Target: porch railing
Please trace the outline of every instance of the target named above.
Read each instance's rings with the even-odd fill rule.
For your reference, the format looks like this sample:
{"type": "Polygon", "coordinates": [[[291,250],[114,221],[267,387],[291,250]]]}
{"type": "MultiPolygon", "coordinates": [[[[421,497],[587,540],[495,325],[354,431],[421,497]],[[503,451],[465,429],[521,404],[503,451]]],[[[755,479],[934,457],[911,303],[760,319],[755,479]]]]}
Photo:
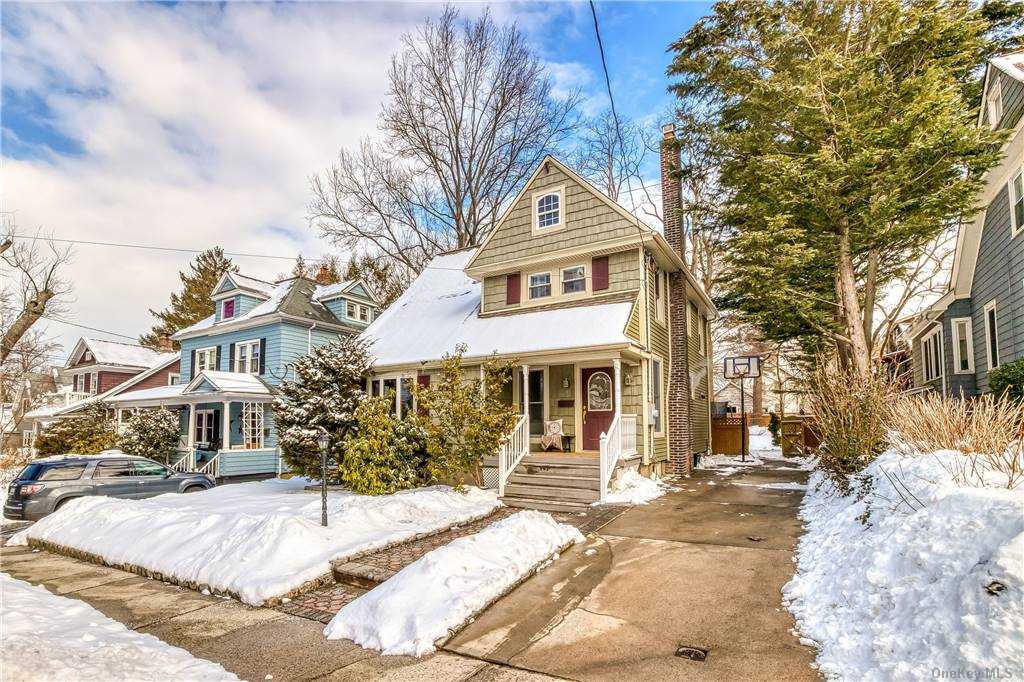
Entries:
{"type": "Polygon", "coordinates": [[[507,480],[529,450],[530,439],[529,434],[529,421],[527,415],[522,415],[501,446],[498,453],[498,486],[499,496],[503,496],[507,480]]]}
{"type": "Polygon", "coordinates": [[[220,462],[219,458],[223,452],[219,451],[213,456],[213,458],[206,462],[199,470],[200,473],[208,474],[215,478],[218,478],[220,474],[220,462]]]}
{"type": "Polygon", "coordinates": [[[194,471],[196,466],[195,454],[195,450],[190,450],[183,453],[179,452],[180,457],[170,466],[173,471],[184,472],[194,471]]]}
{"type": "Polygon", "coordinates": [[[616,414],[607,431],[602,434],[599,443],[600,485],[599,493],[602,503],[607,495],[610,481],[620,457],[636,455],[636,416],[616,414]]]}

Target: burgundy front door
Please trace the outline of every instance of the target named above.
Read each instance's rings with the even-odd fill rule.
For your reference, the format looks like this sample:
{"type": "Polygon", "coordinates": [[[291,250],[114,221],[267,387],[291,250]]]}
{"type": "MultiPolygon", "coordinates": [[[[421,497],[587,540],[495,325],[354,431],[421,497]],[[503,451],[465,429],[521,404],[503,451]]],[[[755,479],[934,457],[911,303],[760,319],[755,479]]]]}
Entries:
{"type": "Polygon", "coordinates": [[[615,411],[613,382],[612,378],[613,372],[612,367],[582,368],[581,374],[583,421],[583,450],[599,450],[600,436],[610,427],[615,411]]]}

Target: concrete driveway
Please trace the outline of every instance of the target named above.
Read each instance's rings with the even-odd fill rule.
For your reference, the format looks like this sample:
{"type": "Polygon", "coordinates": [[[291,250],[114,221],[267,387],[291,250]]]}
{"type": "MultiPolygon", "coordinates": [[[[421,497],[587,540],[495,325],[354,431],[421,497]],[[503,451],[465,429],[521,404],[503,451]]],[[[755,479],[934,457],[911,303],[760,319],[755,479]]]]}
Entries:
{"type": "Polygon", "coordinates": [[[701,470],[680,484],[679,490],[621,515],[559,561],[492,606],[444,647],[450,652],[577,680],[667,680],[698,678],[717,680],[816,680],[817,674],[810,666],[815,654],[790,634],[795,622],[781,604],[780,589],[793,573],[792,552],[801,530],[796,514],[803,492],[759,487],[766,484],[805,483],[807,475],[778,461],[725,475],[701,470]],[[707,650],[706,660],[698,662],[675,655],[681,645],[707,650]]]}

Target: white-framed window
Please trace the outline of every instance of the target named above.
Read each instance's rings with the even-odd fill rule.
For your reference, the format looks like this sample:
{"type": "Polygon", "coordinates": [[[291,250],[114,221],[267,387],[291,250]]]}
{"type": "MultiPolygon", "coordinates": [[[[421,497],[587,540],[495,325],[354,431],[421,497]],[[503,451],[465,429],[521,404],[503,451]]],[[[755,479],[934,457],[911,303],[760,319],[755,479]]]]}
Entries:
{"type": "Polygon", "coordinates": [[[264,442],[263,438],[264,426],[264,407],[262,403],[248,402],[242,403],[242,411],[241,416],[242,426],[243,444],[246,449],[259,449],[263,447],[264,442]]]}
{"type": "Polygon", "coordinates": [[[193,370],[193,376],[204,370],[217,370],[218,350],[218,346],[213,346],[195,350],[195,360],[196,366],[193,370]]]}
{"type": "Polygon", "coordinates": [[[222,319],[229,319],[234,317],[235,313],[235,298],[230,298],[224,300],[221,305],[222,305],[222,319]]]}
{"type": "Polygon", "coordinates": [[[584,265],[580,265],[561,269],[561,285],[563,294],[572,294],[585,292],[587,288],[586,283],[586,269],[584,265]]]}
{"type": "Polygon", "coordinates": [[[990,127],[994,129],[999,125],[1003,112],[1003,105],[1001,83],[1000,78],[993,71],[994,82],[988,93],[986,101],[988,119],[990,127]]]}
{"type": "Polygon", "coordinates": [[[989,370],[999,367],[998,317],[996,300],[991,300],[984,308],[986,350],[989,370]]]}
{"type": "Polygon", "coordinates": [[[168,385],[176,385],[180,384],[181,378],[180,373],[168,373],[168,385]]]}
{"type": "Polygon", "coordinates": [[[531,198],[532,204],[532,216],[533,233],[545,232],[563,227],[565,222],[564,186],[555,188],[550,188],[533,193],[531,198]]]}
{"type": "Polygon", "coordinates": [[[22,442],[22,446],[28,448],[33,447],[35,438],[35,433],[30,430],[24,430],[22,435],[23,437],[22,442]]]}
{"type": "Polygon", "coordinates": [[[651,362],[651,383],[652,419],[655,435],[663,435],[663,366],[661,360],[653,359],[651,362]]]}
{"type": "Polygon", "coordinates": [[[966,374],[974,372],[974,357],[972,327],[972,320],[968,317],[962,318],[952,318],[951,323],[953,342],[953,356],[954,374],[966,374]]]}
{"type": "Polygon", "coordinates": [[[551,273],[536,273],[530,275],[528,280],[529,296],[530,300],[547,297],[551,295],[551,273]]]}
{"type": "Polygon", "coordinates": [[[655,300],[656,318],[660,321],[664,321],[666,317],[667,303],[667,290],[666,292],[667,283],[665,273],[658,268],[655,273],[655,300]]]}
{"type": "Polygon", "coordinates": [[[941,339],[941,328],[937,328],[922,339],[921,343],[922,353],[922,359],[923,381],[928,382],[941,378],[943,373],[943,369],[941,339]]]}
{"type": "Polygon", "coordinates": [[[363,305],[359,305],[359,320],[363,322],[370,322],[370,307],[363,305]]]}
{"type": "Polygon", "coordinates": [[[358,306],[355,302],[346,300],[346,317],[353,320],[358,319],[358,306]]]}
{"type": "Polygon", "coordinates": [[[90,384],[89,393],[95,396],[98,392],[98,385],[99,381],[98,378],[98,372],[90,372],[90,384]]]}
{"type": "Polygon", "coordinates": [[[260,362],[260,339],[242,343],[237,343],[235,347],[235,366],[234,371],[240,373],[259,374],[260,362]]]}
{"type": "Polygon", "coordinates": [[[1011,220],[1011,235],[1015,237],[1020,230],[1024,227],[1024,168],[1020,168],[1012,177],[1009,183],[1009,196],[1011,220]]]}
{"type": "Polygon", "coordinates": [[[691,301],[687,302],[688,320],[688,335],[691,336],[699,335],[699,311],[696,305],[691,301]]]}
{"type": "Polygon", "coordinates": [[[213,441],[215,436],[214,427],[214,410],[197,410],[195,413],[195,443],[201,445],[210,445],[213,441]]]}

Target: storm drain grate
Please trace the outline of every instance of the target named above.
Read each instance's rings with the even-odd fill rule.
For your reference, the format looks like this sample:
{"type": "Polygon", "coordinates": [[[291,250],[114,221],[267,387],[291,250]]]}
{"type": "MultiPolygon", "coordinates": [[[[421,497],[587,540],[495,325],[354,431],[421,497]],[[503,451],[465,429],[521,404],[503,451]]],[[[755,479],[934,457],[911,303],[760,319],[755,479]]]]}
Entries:
{"type": "Polygon", "coordinates": [[[695,661],[702,662],[706,660],[708,654],[708,650],[703,648],[680,644],[675,652],[675,656],[695,661]]]}

